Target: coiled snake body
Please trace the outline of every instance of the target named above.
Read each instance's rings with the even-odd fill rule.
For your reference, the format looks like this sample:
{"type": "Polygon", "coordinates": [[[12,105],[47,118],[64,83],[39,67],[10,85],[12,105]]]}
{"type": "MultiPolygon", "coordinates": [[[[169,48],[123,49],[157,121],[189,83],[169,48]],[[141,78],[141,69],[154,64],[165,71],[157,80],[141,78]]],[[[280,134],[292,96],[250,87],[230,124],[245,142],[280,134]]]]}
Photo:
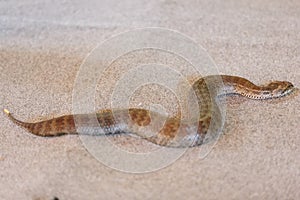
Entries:
{"type": "Polygon", "coordinates": [[[217,104],[217,100],[220,95],[235,94],[241,95],[253,99],[266,99],[282,97],[292,92],[294,88],[292,83],[285,81],[275,81],[263,86],[257,86],[248,80],[241,77],[224,75],[214,75],[201,78],[194,82],[192,86],[199,103],[199,119],[195,122],[185,122],[180,119],[180,116],[167,117],[155,112],[149,111],[145,109],[133,108],[121,110],[102,110],[94,114],[83,114],[67,115],[39,122],[31,123],[21,121],[14,118],[8,110],[3,110],[14,123],[26,129],[34,135],[43,136],[58,136],[68,134],[77,134],[76,124],[80,124],[87,128],[94,126],[93,119],[95,119],[100,127],[99,134],[111,134],[125,132],[133,133],[142,137],[158,145],[174,147],[186,147],[199,145],[205,142],[205,137],[208,131],[210,124],[214,123],[214,131],[218,131],[221,114],[217,104]],[[156,123],[163,120],[164,124],[156,123]],[[145,129],[148,125],[151,129],[145,129]]]}

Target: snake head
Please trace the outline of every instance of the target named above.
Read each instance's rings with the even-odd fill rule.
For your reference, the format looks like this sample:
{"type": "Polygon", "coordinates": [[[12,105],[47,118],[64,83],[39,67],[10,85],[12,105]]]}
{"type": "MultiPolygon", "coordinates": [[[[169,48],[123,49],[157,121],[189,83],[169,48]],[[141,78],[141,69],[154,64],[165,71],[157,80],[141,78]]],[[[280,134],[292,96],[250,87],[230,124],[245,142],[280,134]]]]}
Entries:
{"type": "Polygon", "coordinates": [[[285,81],[274,81],[270,83],[265,87],[265,89],[264,94],[269,96],[269,98],[275,98],[284,96],[290,94],[294,89],[294,85],[292,83],[285,81]]]}

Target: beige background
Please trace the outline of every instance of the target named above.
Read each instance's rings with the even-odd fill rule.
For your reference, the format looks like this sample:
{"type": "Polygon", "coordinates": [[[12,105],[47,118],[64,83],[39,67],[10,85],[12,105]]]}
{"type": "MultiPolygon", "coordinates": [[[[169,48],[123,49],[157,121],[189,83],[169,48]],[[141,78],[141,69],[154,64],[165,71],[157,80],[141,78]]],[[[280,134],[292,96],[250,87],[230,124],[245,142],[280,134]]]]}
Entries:
{"type": "MultiPolygon", "coordinates": [[[[0,21],[0,59],[0,108],[7,108],[22,120],[34,120],[72,113],[72,91],[77,72],[86,55],[100,42],[124,31],[151,26],[175,29],[189,36],[205,48],[217,65],[220,73],[243,76],[257,83],[264,83],[270,80],[287,80],[299,87],[300,73],[300,1],[267,1],[208,1],[91,1],[87,3],[78,1],[12,1],[0,1],[1,16],[0,21]]],[[[10,122],[4,114],[0,114],[0,199],[52,199],[55,195],[60,199],[201,199],[300,199],[300,136],[299,131],[300,111],[300,95],[294,95],[278,101],[252,101],[237,97],[229,98],[228,112],[224,132],[211,153],[204,159],[199,159],[199,148],[193,148],[171,165],[156,172],[141,174],[130,174],[117,171],[103,165],[88,153],[77,136],[70,136],[46,139],[33,136],[10,122]]],[[[170,103],[167,93],[161,93],[162,102],[170,103]]],[[[141,141],[128,139],[133,144],[141,141]]],[[[104,93],[103,100],[108,101],[104,93]]]]}

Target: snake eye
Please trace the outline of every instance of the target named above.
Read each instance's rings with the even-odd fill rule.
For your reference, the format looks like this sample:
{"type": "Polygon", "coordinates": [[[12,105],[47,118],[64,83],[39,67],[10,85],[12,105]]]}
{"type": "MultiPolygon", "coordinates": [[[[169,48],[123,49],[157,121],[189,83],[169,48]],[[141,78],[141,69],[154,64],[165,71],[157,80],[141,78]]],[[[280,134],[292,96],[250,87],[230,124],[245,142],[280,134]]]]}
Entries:
{"type": "Polygon", "coordinates": [[[278,84],[274,82],[271,82],[268,86],[272,88],[277,88],[278,86],[278,84]]]}

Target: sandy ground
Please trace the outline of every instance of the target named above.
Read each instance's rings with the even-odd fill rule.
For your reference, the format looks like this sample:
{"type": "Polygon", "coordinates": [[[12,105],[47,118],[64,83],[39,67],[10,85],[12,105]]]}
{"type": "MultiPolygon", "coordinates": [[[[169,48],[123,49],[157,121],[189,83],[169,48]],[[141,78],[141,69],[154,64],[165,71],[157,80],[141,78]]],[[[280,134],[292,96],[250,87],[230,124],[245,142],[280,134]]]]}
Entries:
{"type": "MultiPolygon", "coordinates": [[[[72,113],[72,93],[77,73],[84,59],[98,43],[116,34],[136,28],[151,27],[163,27],[177,30],[187,35],[204,47],[216,64],[220,73],[242,76],[256,83],[264,83],[270,80],[288,80],[300,88],[300,1],[267,1],[190,1],[91,1],[87,2],[73,1],[19,1],[0,1],[1,18],[0,47],[0,109],[7,108],[22,120],[37,120],[72,113]]],[[[31,135],[8,120],[4,113],[0,114],[0,199],[82,199],[268,199],[300,199],[300,131],[300,95],[294,95],[278,101],[253,101],[238,97],[229,97],[225,127],[221,136],[211,152],[203,159],[198,158],[201,147],[192,148],[170,165],[158,171],[139,174],[121,172],[106,166],[89,153],[78,136],[69,136],[54,138],[42,138],[31,135]]],[[[109,101],[107,97],[111,92],[105,84],[112,83],[120,76],[111,74],[112,78],[97,84],[97,106],[105,107],[109,101]]],[[[145,94],[137,102],[155,99],[172,110],[174,103],[170,100],[168,92],[162,91],[158,96],[145,94]]],[[[122,136],[118,145],[134,146],[143,151],[144,143],[138,139],[122,136]]]]}

